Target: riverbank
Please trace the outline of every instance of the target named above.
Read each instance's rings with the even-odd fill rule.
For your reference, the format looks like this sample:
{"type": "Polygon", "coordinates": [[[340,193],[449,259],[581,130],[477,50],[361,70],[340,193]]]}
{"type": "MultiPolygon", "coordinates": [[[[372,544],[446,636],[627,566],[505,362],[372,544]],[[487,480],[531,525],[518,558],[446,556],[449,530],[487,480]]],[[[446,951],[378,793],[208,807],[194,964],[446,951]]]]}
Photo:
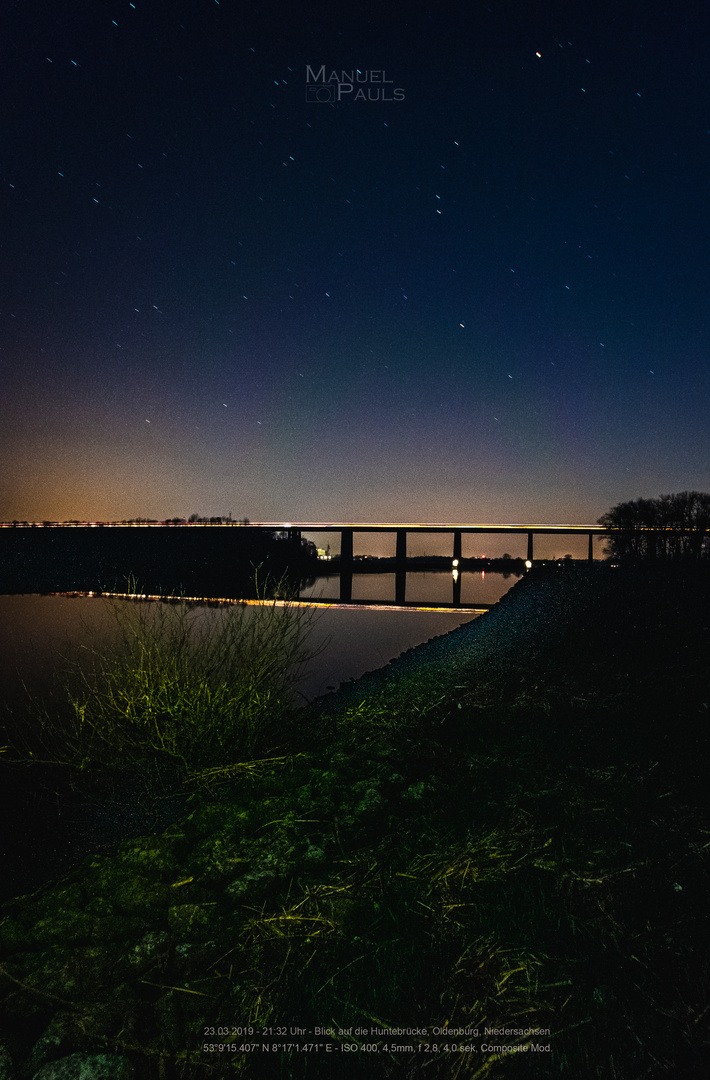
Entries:
{"type": "Polygon", "coordinates": [[[559,568],[524,578],[491,612],[299,712],[280,760],[244,768],[235,780],[194,796],[190,815],[164,831],[103,849],[63,879],[0,908],[0,1076],[16,1080],[102,1075],[111,1080],[224,1076],[356,1077],[705,1076],[709,1069],[710,935],[706,917],[710,842],[708,763],[710,589],[706,575],[616,571],[607,567],[559,568]]]}

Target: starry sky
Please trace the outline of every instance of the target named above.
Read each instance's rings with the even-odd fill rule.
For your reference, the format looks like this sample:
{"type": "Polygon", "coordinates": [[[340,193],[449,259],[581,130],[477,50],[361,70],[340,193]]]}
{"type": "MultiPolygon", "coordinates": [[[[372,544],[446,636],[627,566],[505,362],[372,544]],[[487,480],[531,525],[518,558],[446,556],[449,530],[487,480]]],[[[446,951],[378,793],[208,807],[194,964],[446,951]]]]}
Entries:
{"type": "Polygon", "coordinates": [[[0,15],[2,149],[0,153],[0,520],[110,520],[228,514],[257,521],[592,522],[617,502],[687,489],[710,490],[708,335],[710,121],[708,8],[695,0],[649,0],[371,4],[157,0],[7,0],[0,15]]]}

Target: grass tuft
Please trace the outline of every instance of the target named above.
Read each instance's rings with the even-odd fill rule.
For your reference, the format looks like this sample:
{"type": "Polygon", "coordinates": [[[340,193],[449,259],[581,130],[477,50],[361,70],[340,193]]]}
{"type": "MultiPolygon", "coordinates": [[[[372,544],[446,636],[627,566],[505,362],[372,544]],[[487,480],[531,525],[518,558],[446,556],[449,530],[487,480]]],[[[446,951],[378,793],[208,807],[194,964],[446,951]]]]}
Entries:
{"type": "Polygon", "coordinates": [[[294,605],[265,601],[259,605],[199,606],[183,600],[107,599],[115,627],[115,643],[107,646],[83,645],[68,662],[62,679],[68,710],[39,708],[41,755],[33,754],[29,760],[48,759],[86,773],[99,771],[130,772],[177,783],[208,784],[257,775],[266,757],[270,766],[291,756],[273,757],[284,741],[284,725],[294,706],[293,687],[309,654],[306,642],[313,619],[312,610],[294,605]]]}

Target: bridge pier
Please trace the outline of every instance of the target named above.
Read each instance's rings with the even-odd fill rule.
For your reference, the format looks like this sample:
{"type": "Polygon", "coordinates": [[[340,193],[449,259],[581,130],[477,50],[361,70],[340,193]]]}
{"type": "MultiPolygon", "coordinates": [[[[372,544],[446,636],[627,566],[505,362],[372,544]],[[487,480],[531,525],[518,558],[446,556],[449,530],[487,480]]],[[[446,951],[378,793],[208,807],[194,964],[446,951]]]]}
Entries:
{"type": "Polygon", "coordinates": [[[532,563],[533,560],[533,532],[528,532],[527,549],[527,560],[532,563]]]}
{"type": "Polygon", "coordinates": [[[455,530],[453,536],[453,559],[460,561],[462,556],[462,534],[460,530],[455,530]]]}
{"type": "Polygon", "coordinates": [[[397,570],[406,568],[407,548],[407,531],[399,529],[396,534],[396,566],[397,570]]]}
{"type": "Polygon", "coordinates": [[[340,562],[340,602],[350,602],[352,598],[353,552],[353,536],[354,530],[350,529],[343,529],[341,533],[340,562]]]}
{"type": "Polygon", "coordinates": [[[395,575],[395,603],[401,605],[405,604],[406,590],[406,580],[407,568],[406,564],[407,554],[407,531],[399,529],[396,534],[395,575]]]}

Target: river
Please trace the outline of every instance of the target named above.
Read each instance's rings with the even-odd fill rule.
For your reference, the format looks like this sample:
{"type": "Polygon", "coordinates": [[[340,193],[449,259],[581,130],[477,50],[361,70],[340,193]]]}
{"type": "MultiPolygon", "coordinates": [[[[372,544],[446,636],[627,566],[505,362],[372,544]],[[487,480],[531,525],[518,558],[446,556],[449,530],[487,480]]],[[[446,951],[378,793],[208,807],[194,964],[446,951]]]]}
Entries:
{"type": "MultiPolygon", "coordinates": [[[[308,644],[314,658],[303,668],[297,687],[301,700],[312,699],[336,689],[338,685],[384,665],[408,649],[447,632],[476,617],[481,612],[394,608],[394,574],[361,574],[353,578],[353,606],[330,605],[316,610],[308,644]],[[367,607],[367,600],[379,605],[390,603],[393,607],[367,607]]],[[[101,646],[110,642],[115,627],[109,602],[105,597],[25,594],[21,595],[0,595],[0,674],[5,702],[18,703],[29,693],[47,694],[55,672],[61,669],[64,659],[81,647],[101,646]]],[[[519,579],[513,575],[465,572],[462,576],[462,603],[492,605],[519,579]]],[[[407,574],[407,598],[423,604],[450,603],[451,574],[431,572],[407,574]]],[[[338,597],[338,577],[321,577],[300,592],[303,600],[338,597]]]]}

